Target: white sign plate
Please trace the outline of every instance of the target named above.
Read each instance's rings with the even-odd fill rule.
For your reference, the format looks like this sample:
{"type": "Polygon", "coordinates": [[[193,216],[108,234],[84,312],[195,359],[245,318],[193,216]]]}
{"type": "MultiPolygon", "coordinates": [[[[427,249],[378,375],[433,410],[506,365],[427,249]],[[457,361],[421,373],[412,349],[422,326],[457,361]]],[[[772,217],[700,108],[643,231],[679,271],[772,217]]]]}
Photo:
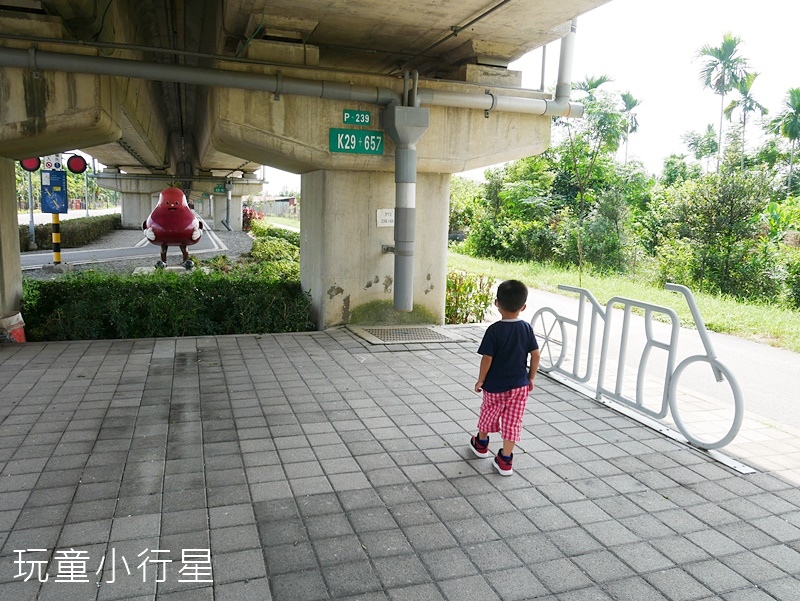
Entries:
{"type": "Polygon", "coordinates": [[[394,227],[394,218],[395,212],[394,208],[389,209],[377,209],[377,227],[394,227]]]}

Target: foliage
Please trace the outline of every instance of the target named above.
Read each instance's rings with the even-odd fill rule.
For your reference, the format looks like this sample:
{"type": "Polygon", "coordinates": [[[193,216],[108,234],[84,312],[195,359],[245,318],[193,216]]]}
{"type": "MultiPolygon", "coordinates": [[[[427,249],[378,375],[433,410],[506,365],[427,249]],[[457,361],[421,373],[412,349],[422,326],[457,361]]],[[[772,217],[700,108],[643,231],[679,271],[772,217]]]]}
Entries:
{"type": "Polygon", "coordinates": [[[786,198],[785,202],[779,202],[773,201],[767,204],[765,212],[770,238],[776,242],[782,240],[786,232],[800,230],[800,196],[786,198]]]}
{"type": "Polygon", "coordinates": [[[493,280],[484,274],[476,275],[461,271],[451,271],[447,275],[447,299],[445,311],[445,323],[452,324],[474,323],[483,321],[485,314],[492,302],[493,298],[492,290],[493,280]]]}
{"type": "Polygon", "coordinates": [[[449,228],[449,232],[467,232],[470,226],[482,213],[483,209],[481,201],[482,195],[482,187],[479,183],[463,178],[452,176],[450,183],[449,228]]]}
{"type": "Polygon", "coordinates": [[[247,333],[304,331],[315,328],[310,319],[311,297],[302,291],[299,280],[299,247],[279,236],[286,231],[279,228],[260,227],[249,256],[233,261],[225,255],[201,261],[198,268],[186,275],[157,270],[153,274],[120,276],[97,271],[80,272],[51,280],[23,280],[23,309],[28,340],[66,340],[215,335],[247,333]]]}
{"type": "MultiPolygon", "coordinates": [[[[531,287],[564,294],[556,288],[560,284],[588,287],[602,305],[613,296],[623,296],[673,308],[678,314],[682,324],[691,326],[693,322],[688,306],[680,295],[664,290],[661,284],[651,285],[638,273],[631,275],[601,275],[590,273],[580,274],[575,267],[540,263],[509,263],[458,255],[451,252],[448,258],[448,267],[473,273],[485,273],[496,280],[517,279],[523,281],[531,287]]],[[[709,330],[737,336],[800,352],[800,311],[789,309],[779,304],[747,303],[729,297],[702,293],[694,289],[694,295],[709,330]]]]}
{"type": "Polygon", "coordinates": [[[721,46],[716,47],[706,44],[698,52],[698,57],[705,59],[699,75],[704,87],[711,89],[715,94],[720,95],[721,102],[718,147],[717,153],[720,154],[722,149],[722,122],[724,110],[724,99],[726,94],[737,87],[746,76],[748,64],[748,60],[738,54],[741,39],[729,33],[724,33],[721,46]]]}
{"type": "Polygon", "coordinates": [[[299,262],[299,249],[287,241],[280,238],[268,237],[259,237],[254,240],[250,254],[253,259],[260,262],[290,261],[299,262]]]}
{"type": "Polygon", "coordinates": [[[781,111],[770,125],[773,132],[781,135],[789,140],[791,145],[787,190],[790,195],[794,192],[793,179],[793,169],[794,157],[798,142],[800,139],[800,88],[793,88],[788,91],[784,105],[781,111]]]}
{"type": "Polygon", "coordinates": [[[800,251],[795,250],[791,255],[787,265],[787,277],[786,281],[790,304],[796,309],[800,310],[800,251]]]}
{"type": "Polygon", "coordinates": [[[93,271],[82,272],[51,280],[24,280],[23,312],[26,322],[26,333],[29,340],[72,340],[215,335],[309,330],[312,326],[309,320],[310,297],[301,291],[299,282],[285,282],[244,274],[205,273],[199,269],[185,275],[158,270],[150,275],[133,275],[125,276],[93,271]]]}
{"type": "Polygon", "coordinates": [[[264,237],[282,239],[299,248],[300,246],[300,232],[295,231],[280,227],[270,225],[266,220],[260,219],[252,221],[251,228],[251,233],[256,239],[264,237]]]}
{"type": "Polygon", "coordinates": [[[254,209],[254,208],[245,206],[242,210],[243,214],[242,219],[242,231],[250,231],[252,227],[252,222],[255,220],[260,220],[264,218],[264,214],[254,209]]]}
{"type": "MultiPolygon", "coordinates": [[[[121,228],[121,216],[117,214],[89,217],[84,217],[66,220],[60,223],[61,241],[61,248],[77,248],[95,241],[114,230],[121,228]]],[[[52,224],[39,224],[34,226],[35,240],[38,249],[52,249],[52,224]]],[[[28,225],[19,225],[19,234],[20,252],[29,250],[30,234],[28,225]]]]}
{"type": "Polygon", "coordinates": [[[699,165],[686,163],[685,159],[685,155],[680,155],[672,154],[664,160],[660,181],[663,186],[667,187],[678,184],[690,179],[697,179],[701,174],[701,169],[699,165]]]}

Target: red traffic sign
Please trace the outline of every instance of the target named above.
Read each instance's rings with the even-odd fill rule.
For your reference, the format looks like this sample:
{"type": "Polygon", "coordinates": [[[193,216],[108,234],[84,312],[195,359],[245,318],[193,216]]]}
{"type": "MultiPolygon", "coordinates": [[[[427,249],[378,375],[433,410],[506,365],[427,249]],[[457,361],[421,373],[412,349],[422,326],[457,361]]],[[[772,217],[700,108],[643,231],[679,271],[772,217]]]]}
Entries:
{"type": "Polygon", "coordinates": [[[38,156],[33,158],[29,158],[19,161],[21,166],[23,170],[30,172],[34,172],[38,170],[41,166],[41,160],[38,156]]]}
{"type": "Polygon", "coordinates": [[[81,174],[85,172],[88,166],[86,160],[82,156],[78,155],[71,155],[67,160],[67,168],[72,172],[77,174],[81,174]]]}

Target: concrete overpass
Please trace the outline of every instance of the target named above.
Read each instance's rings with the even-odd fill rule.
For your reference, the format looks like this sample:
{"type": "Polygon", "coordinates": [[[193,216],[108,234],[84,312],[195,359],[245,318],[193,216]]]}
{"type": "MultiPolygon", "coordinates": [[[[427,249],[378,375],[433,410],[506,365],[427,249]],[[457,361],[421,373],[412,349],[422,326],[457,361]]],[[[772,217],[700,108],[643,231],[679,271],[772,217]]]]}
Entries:
{"type": "Polygon", "coordinates": [[[351,309],[374,300],[392,299],[398,311],[420,304],[444,319],[449,174],[540,153],[549,146],[552,115],[580,116],[582,106],[569,102],[572,20],[608,0],[407,0],[403,4],[381,0],[111,0],[0,0],[0,158],[0,238],[0,313],[18,309],[21,295],[14,198],[13,160],[79,148],[110,167],[100,181],[123,192],[125,224],[136,226],[150,210],[152,193],[172,183],[195,195],[227,185],[223,198],[234,228],[241,213],[235,196],[246,193],[260,164],[302,174],[301,281],[312,296],[315,316],[320,328],[348,321],[351,309]],[[562,38],[562,57],[556,94],[520,89],[521,75],[506,66],[528,51],[562,38]],[[384,227],[381,217],[393,213],[394,227],[384,227]]]}

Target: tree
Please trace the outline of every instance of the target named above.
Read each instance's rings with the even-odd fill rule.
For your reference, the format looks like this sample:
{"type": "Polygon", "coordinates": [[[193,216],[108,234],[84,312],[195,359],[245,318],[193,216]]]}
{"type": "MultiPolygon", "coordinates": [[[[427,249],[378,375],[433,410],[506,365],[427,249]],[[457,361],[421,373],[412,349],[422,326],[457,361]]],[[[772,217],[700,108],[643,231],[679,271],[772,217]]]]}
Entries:
{"type": "Polygon", "coordinates": [[[662,185],[666,187],[681,183],[687,180],[700,178],[701,174],[701,169],[699,165],[695,164],[687,164],[685,160],[685,155],[672,154],[665,159],[660,180],[662,185]]]}
{"type": "Polygon", "coordinates": [[[701,134],[693,131],[688,132],[682,136],[682,140],[692,152],[695,158],[702,163],[703,159],[709,157],[714,156],[718,151],[718,147],[717,136],[712,124],[708,124],[705,132],[701,134]]]}
{"type": "Polygon", "coordinates": [[[613,80],[612,78],[606,75],[602,75],[598,76],[586,76],[583,81],[573,82],[573,90],[585,92],[587,95],[586,102],[593,102],[596,98],[595,93],[600,86],[613,80]]]}
{"type": "Polygon", "coordinates": [[[698,58],[706,58],[700,73],[700,78],[705,87],[712,89],[714,93],[721,96],[719,136],[717,154],[718,158],[717,162],[718,168],[721,160],[723,119],[725,94],[735,88],[739,81],[745,77],[745,71],[748,65],[746,59],[738,55],[739,46],[741,39],[729,33],[724,33],[722,44],[718,47],[705,45],[698,51],[698,58]]]}
{"type": "Polygon", "coordinates": [[[792,195],[793,163],[794,155],[798,140],[800,140],[800,88],[792,88],[788,92],[783,109],[772,123],[773,131],[789,139],[791,144],[789,168],[788,187],[788,195],[792,195]]]}
{"type": "Polygon", "coordinates": [[[449,228],[449,232],[465,232],[469,230],[474,220],[478,218],[482,212],[482,187],[480,183],[464,178],[452,176],[450,182],[449,228]]]}
{"type": "Polygon", "coordinates": [[[731,120],[733,112],[737,109],[741,109],[741,122],[742,126],[741,135],[741,144],[742,148],[741,159],[741,168],[744,168],[744,161],[746,140],[745,136],[747,119],[747,114],[759,110],[762,117],[767,114],[768,110],[755,99],[752,94],[752,86],[759,74],[756,72],[745,73],[743,78],[737,82],[736,89],[740,95],[739,100],[734,100],[725,108],[724,113],[728,120],[731,120]]]}
{"type": "Polygon", "coordinates": [[[625,92],[620,95],[624,105],[623,112],[626,118],[625,145],[625,154],[624,163],[627,164],[628,160],[628,146],[629,134],[637,132],[639,124],[633,109],[640,105],[641,101],[634,98],[630,92],[625,92]]]}

